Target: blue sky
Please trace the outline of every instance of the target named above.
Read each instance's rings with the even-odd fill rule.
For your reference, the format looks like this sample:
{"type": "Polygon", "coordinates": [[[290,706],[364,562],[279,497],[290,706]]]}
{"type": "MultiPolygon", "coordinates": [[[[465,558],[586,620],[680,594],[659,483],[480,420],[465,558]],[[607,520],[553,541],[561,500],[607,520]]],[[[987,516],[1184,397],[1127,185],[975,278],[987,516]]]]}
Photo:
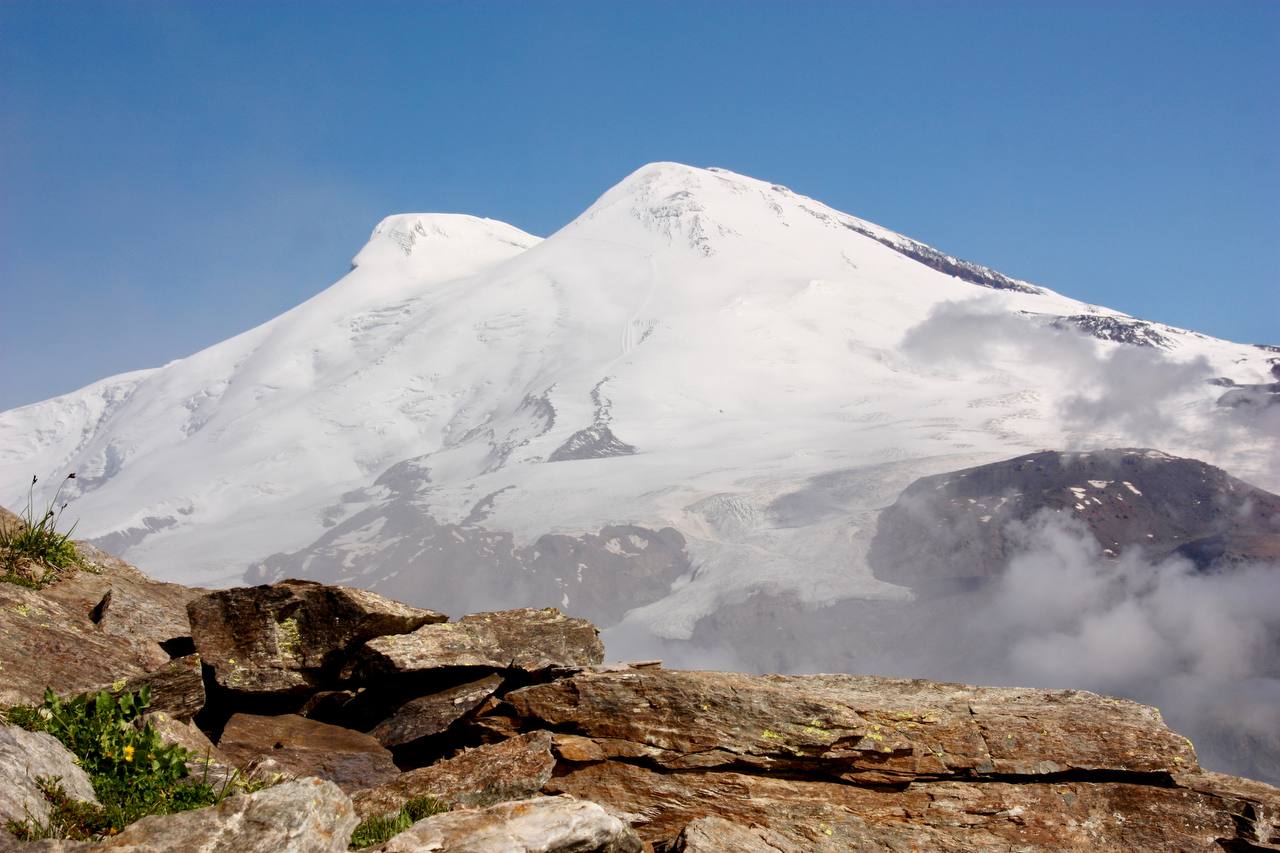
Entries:
{"type": "Polygon", "coordinates": [[[0,409],[54,396],[115,372],[163,364],[262,322],[338,279],[378,218],[396,211],[456,211],[492,216],[545,236],[635,167],[657,159],[718,166],[771,180],[949,251],[1086,300],[1232,339],[1280,344],[1280,2],[748,2],[520,3],[0,2],[0,409]]]}

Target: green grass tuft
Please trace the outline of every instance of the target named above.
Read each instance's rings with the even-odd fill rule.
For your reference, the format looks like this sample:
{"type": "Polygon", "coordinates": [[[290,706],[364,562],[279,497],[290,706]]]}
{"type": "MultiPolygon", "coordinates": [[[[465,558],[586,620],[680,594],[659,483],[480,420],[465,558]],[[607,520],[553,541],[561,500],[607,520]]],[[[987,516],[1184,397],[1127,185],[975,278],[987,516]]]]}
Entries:
{"type": "Polygon", "coordinates": [[[349,844],[349,849],[358,850],[386,842],[394,836],[408,829],[411,825],[424,818],[449,811],[450,805],[430,796],[420,796],[408,800],[397,813],[366,818],[355,829],[349,844]]]}
{"type": "Polygon", "coordinates": [[[33,476],[29,490],[28,501],[19,523],[6,528],[0,528],[0,580],[38,589],[52,583],[60,572],[80,566],[81,561],[71,537],[75,524],[65,532],[59,532],[58,525],[67,503],[58,504],[62,489],[76,476],[73,471],[65,477],[40,516],[36,516],[34,491],[38,478],[33,476]]]}

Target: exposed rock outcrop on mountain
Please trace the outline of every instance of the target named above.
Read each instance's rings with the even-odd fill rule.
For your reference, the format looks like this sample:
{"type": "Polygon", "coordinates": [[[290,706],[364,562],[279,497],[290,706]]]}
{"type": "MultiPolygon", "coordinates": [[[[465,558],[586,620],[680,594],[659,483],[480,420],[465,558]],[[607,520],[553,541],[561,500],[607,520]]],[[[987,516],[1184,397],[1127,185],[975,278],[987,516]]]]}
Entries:
{"type": "Polygon", "coordinates": [[[1146,449],[1120,449],[1074,453],[1048,451],[916,480],[880,517],[868,560],[879,578],[906,585],[925,595],[969,590],[1001,571],[1012,553],[1009,521],[1026,521],[1039,512],[1063,513],[1082,521],[1108,556],[1117,556],[1127,549],[1140,548],[1156,559],[1180,550],[1206,568],[1213,567],[1219,542],[1224,554],[1230,541],[1233,560],[1270,556],[1280,549],[1280,496],[1263,491],[1207,464],[1146,449]]]}
{"type": "MultiPolygon", "coordinates": [[[[141,820],[104,842],[0,842],[18,850],[166,850],[180,837],[187,850],[345,850],[357,819],[388,815],[426,796],[450,810],[418,820],[375,850],[496,851],[849,851],[871,849],[1159,849],[1204,850],[1280,849],[1280,791],[1263,784],[1201,770],[1190,742],[1168,729],[1155,708],[1085,692],[1000,688],[846,675],[774,676],[667,670],[658,663],[606,664],[595,627],[547,609],[476,614],[458,622],[341,588],[287,582],[211,593],[189,590],[190,642],[210,655],[198,664],[204,691],[190,689],[194,660],[184,655],[147,670],[134,645],[103,643],[93,670],[56,658],[46,668],[26,660],[24,682],[119,681],[117,671],[170,693],[184,720],[160,717],[163,737],[206,750],[214,763],[305,776],[207,808],[141,820]],[[322,713],[325,723],[299,713],[322,713]]],[[[69,637],[93,636],[63,606],[72,577],[46,590],[23,590],[69,637]]],[[[0,753],[0,774],[23,772],[12,751],[0,753]]],[[[157,600],[184,602],[170,590],[157,600]]]]}

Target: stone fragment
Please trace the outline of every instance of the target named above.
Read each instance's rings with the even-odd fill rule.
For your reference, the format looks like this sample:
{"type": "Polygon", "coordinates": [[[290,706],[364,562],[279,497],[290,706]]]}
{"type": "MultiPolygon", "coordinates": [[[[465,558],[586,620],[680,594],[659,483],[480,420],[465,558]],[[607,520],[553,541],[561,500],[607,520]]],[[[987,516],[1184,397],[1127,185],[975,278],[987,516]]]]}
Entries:
{"type": "Polygon", "coordinates": [[[247,694],[300,693],[326,686],[323,681],[338,674],[348,652],[367,640],[385,635],[407,633],[423,625],[446,621],[445,615],[400,604],[370,592],[350,588],[327,586],[307,581],[288,580],[273,585],[230,589],[211,593],[191,602],[188,608],[194,642],[205,663],[213,667],[218,685],[247,694]]]}
{"type": "Polygon", "coordinates": [[[369,735],[295,715],[263,716],[236,713],[228,721],[217,744],[220,750],[236,765],[242,768],[262,765],[262,759],[270,759],[269,769],[286,775],[311,776],[331,780],[348,792],[379,785],[400,774],[390,753],[369,735]]]}
{"type": "Polygon", "coordinates": [[[500,801],[532,797],[549,781],[556,762],[551,750],[552,736],[546,731],[537,731],[497,743],[466,750],[453,757],[422,768],[409,771],[379,786],[356,793],[353,798],[357,812],[362,818],[396,812],[411,798],[427,795],[454,805],[486,806],[500,801]]]}
{"type": "Polygon", "coordinates": [[[504,803],[477,810],[461,810],[424,818],[374,851],[381,853],[424,853],[431,850],[440,853],[641,853],[643,845],[627,825],[594,803],[569,797],[544,797],[504,803]]]}
{"type": "Polygon", "coordinates": [[[31,732],[15,727],[0,725],[0,829],[11,820],[20,822],[30,819],[38,823],[47,822],[49,815],[49,805],[37,781],[41,778],[57,779],[66,794],[73,799],[97,804],[97,800],[89,778],[76,762],[75,757],[57,739],[44,732],[31,732]]]}
{"type": "Polygon", "coordinates": [[[409,745],[444,731],[456,720],[476,708],[496,691],[503,681],[498,675],[489,675],[484,678],[411,700],[400,707],[388,718],[376,726],[370,734],[386,747],[391,748],[409,745]]]}
{"type": "Polygon", "coordinates": [[[363,654],[363,669],[367,676],[415,673],[454,667],[514,668],[537,672],[555,667],[576,668],[601,663],[604,652],[598,630],[586,620],[567,617],[554,608],[537,610],[527,608],[469,615],[454,623],[427,625],[409,634],[382,637],[366,643],[363,654]]]}
{"type": "Polygon", "coordinates": [[[332,782],[311,778],[283,783],[251,794],[231,796],[216,805],[201,809],[144,818],[101,842],[52,841],[34,842],[23,848],[34,853],[81,853],[85,851],[127,851],[131,853],[252,853],[344,853],[357,820],[348,797],[332,782]]]}
{"type": "Polygon", "coordinates": [[[194,718],[204,706],[206,698],[201,661],[198,655],[192,654],[170,661],[154,671],[126,680],[121,692],[135,692],[147,685],[151,692],[151,703],[148,710],[165,713],[177,720],[188,721],[194,718]]]}

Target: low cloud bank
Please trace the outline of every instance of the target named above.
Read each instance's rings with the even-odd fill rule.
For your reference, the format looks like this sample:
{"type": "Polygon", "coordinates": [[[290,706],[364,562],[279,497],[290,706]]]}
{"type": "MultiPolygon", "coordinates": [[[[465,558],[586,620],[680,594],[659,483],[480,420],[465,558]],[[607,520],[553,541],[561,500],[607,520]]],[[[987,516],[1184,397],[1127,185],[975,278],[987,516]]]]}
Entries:
{"type": "MultiPolygon", "coordinates": [[[[1015,546],[1001,575],[976,591],[909,602],[844,602],[813,612],[787,599],[756,599],[744,606],[733,630],[689,643],[667,642],[625,622],[604,633],[611,659],[663,658],[669,667],[757,672],[847,672],[992,685],[1079,689],[1129,698],[1159,707],[1171,728],[1192,738],[1204,766],[1280,784],[1280,564],[1256,563],[1205,574],[1181,558],[1154,560],[1132,548],[1116,560],[1106,555],[1084,525],[1060,513],[1043,512],[1027,522],[1012,522],[1008,531],[1015,546]]],[[[719,614],[722,626],[734,618],[719,614]]]]}
{"type": "MultiPolygon", "coordinates": [[[[957,677],[1009,684],[1076,688],[1129,697],[1161,707],[1171,726],[1193,737],[1205,763],[1272,780],[1280,779],[1280,570],[1280,565],[1257,563],[1212,573],[1200,572],[1180,557],[1152,563],[1132,549],[1117,560],[1108,559],[1082,524],[1048,512],[1011,531],[1020,546],[965,633],[971,645],[957,677]]],[[[927,648],[913,651],[928,658],[927,648]]]]}

